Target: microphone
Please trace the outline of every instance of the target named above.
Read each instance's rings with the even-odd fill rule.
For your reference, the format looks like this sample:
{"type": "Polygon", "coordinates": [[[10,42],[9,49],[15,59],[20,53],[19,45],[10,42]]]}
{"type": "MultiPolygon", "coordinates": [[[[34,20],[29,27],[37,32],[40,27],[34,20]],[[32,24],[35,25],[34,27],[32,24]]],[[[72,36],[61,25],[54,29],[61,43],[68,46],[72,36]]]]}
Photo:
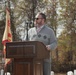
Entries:
{"type": "Polygon", "coordinates": [[[33,23],[30,21],[28,21],[24,23],[28,26],[27,27],[31,28],[33,23]]]}
{"type": "Polygon", "coordinates": [[[24,23],[28,24],[32,24],[32,22],[31,21],[27,21],[24,23]]]}

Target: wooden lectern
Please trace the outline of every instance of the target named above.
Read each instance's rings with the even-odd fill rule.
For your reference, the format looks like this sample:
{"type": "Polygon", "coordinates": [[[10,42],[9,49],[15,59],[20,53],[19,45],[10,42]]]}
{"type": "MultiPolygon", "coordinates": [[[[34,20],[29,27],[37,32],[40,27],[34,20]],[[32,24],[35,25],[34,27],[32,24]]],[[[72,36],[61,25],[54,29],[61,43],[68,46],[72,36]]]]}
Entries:
{"type": "Polygon", "coordinates": [[[28,41],[24,42],[10,42],[6,43],[6,58],[12,58],[13,60],[12,71],[12,75],[43,75],[43,60],[47,58],[49,58],[50,53],[49,52],[46,48],[46,47],[42,42],[34,41],[28,41]]]}

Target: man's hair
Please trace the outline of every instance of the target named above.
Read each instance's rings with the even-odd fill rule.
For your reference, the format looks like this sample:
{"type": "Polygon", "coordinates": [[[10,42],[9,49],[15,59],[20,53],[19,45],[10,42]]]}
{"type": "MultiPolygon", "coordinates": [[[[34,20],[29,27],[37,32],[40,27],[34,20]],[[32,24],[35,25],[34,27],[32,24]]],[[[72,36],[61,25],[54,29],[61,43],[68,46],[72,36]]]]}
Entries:
{"type": "Polygon", "coordinates": [[[46,15],[43,13],[38,13],[43,17],[41,18],[45,19],[46,22],[46,15]]]}

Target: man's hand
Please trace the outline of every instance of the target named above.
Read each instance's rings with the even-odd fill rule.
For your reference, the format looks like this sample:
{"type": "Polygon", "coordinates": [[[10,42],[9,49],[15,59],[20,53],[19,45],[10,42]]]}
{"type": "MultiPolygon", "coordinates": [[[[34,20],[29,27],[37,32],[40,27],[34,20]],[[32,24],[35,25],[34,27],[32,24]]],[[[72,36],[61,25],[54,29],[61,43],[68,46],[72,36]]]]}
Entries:
{"type": "Polygon", "coordinates": [[[51,49],[50,50],[50,45],[46,45],[47,50],[50,51],[51,49]]]}

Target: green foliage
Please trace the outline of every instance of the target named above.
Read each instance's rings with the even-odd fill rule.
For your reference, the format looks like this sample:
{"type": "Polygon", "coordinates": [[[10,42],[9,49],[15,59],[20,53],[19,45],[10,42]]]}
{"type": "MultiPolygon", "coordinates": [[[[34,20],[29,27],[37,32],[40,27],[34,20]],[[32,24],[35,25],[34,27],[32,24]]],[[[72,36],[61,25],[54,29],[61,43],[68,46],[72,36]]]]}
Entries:
{"type": "MultiPolygon", "coordinates": [[[[50,1],[46,0],[9,0],[11,1],[10,6],[11,7],[13,8],[10,8],[11,12],[11,27],[14,41],[20,41],[23,39],[20,37],[25,37],[26,33],[25,35],[26,31],[26,23],[27,21],[32,22],[30,21],[34,22],[34,18],[36,13],[39,12],[44,12],[47,16],[47,22],[48,26],[53,28],[55,32],[55,35],[57,35],[57,30],[59,26],[63,26],[64,28],[62,32],[58,38],[58,61],[57,65],[55,62],[57,61],[55,61],[56,59],[53,60],[53,62],[58,66],[56,67],[60,67],[59,63],[60,64],[69,63],[69,61],[69,60],[66,60],[69,59],[69,51],[70,53],[72,49],[73,53],[72,56],[72,60],[70,60],[71,61],[74,60],[75,60],[76,56],[76,36],[75,38],[76,34],[76,0],[49,0],[50,1]]],[[[4,8],[5,5],[2,6],[2,8],[0,4],[0,11],[1,9],[0,13],[1,17],[0,24],[0,43],[2,42],[2,38],[4,30],[5,24],[5,6],[4,8]]],[[[2,44],[0,44],[0,48],[2,51],[2,44]]],[[[33,27],[35,25],[33,24],[32,24],[33,27]]],[[[30,26],[28,27],[31,27],[31,24],[30,26]]],[[[58,32],[60,32],[59,30],[58,32]]],[[[57,68],[56,69],[57,71],[57,68]]]]}

